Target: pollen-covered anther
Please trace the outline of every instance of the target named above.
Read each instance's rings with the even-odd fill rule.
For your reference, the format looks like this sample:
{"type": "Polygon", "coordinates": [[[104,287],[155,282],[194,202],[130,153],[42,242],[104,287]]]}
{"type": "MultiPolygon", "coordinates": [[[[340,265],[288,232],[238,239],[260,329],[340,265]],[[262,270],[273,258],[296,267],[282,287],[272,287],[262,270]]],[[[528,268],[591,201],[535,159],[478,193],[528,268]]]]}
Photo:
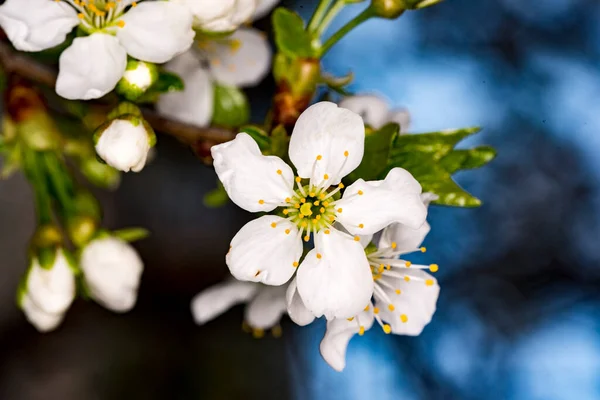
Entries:
{"type": "Polygon", "coordinates": [[[322,257],[323,256],[319,253],[316,254],[317,259],[321,259],[322,257]]]}
{"type": "Polygon", "coordinates": [[[283,212],[284,215],[288,215],[289,211],[290,210],[284,209],[283,212]]]}
{"type": "Polygon", "coordinates": [[[421,247],[419,250],[423,253],[425,253],[427,251],[426,247],[421,247]]]}
{"type": "Polygon", "coordinates": [[[281,171],[280,169],[276,171],[278,175],[282,175],[282,169],[281,171]]]}
{"type": "Polygon", "coordinates": [[[301,181],[301,179],[299,176],[295,178],[295,181],[298,183],[302,182],[301,181]]]}
{"type": "Polygon", "coordinates": [[[365,327],[361,325],[359,328],[358,334],[360,335],[358,336],[363,336],[365,332],[365,327]]]}
{"type": "Polygon", "coordinates": [[[345,187],[343,183],[339,183],[341,184],[338,184],[338,188],[341,189],[343,189],[345,187]]]}
{"type": "Polygon", "coordinates": [[[408,268],[410,268],[412,264],[410,261],[405,261],[405,266],[408,268]]]}
{"type": "Polygon", "coordinates": [[[404,279],[406,282],[410,282],[410,277],[406,276],[405,275],[404,279]]]}
{"type": "Polygon", "coordinates": [[[426,285],[428,286],[432,286],[434,285],[434,281],[431,279],[427,279],[425,282],[426,285]]]}
{"type": "Polygon", "coordinates": [[[125,21],[121,20],[120,19],[117,23],[117,24],[120,28],[124,28],[125,26],[125,21]]]}
{"type": "Polygon", "coordinates": [[[304,236],[304,241],[307,242],[310,240],[310,236],[309,235],[305,235],[307,236],[304,236]]]}
{"type": "Polygon", "coordinates": [[[325,213],[325,208],[323,207],[321,207],[319,211],[320,211],[321,214],[325,213]]]}
{"type": "Polygon", "coordinates": [[[290,229],[286,229],[285,232],[286,234],[290,234],[291,230],[290,229]]]}
{"type": "Polygon", "coordinates": [[[342,208],[338,208],[337,211],[338,213],[342,213],[343,209],[342,208]]]}
{"type": "Polygon", "coordinates": [[[360,241],[360,237],[358,235],[354,237],[354,241],[358,241],[356,242],[360,241]]]}
{"type": "Polygon", "coordinates": [[[329,231],[328,229],[323,232],[328,235],[330,234],[330,229],[329,231]]]}
{"type": "Polygon", "coordinates": [[[392,242],[391,245],[392,249],[396,249],[397,245],[397,244],[396,242],[392,242]]]}
{"type": "Polygon", "coordinates": [[[369,311],[370,307],[368,304],[364,309],[365,313],[367,311],[369,311]]]}
{"type": "Polygon", "coordinates": [[[384,326],[383,324],[383,329],[386,334],[390,334],[392,330],[390,325],[386,324],[384,326]]]}
{"type": "Polygon", "coordinates": [[[327,174],[325,174],[324,177],[325,180],[328,180],[329,179],[329,175],[327,174]]]}
{"type": "Polygon", "coordinates": [[[407,315],[403,314],[401,314],[400,317],[401,322],[405,323],[408,322],[408,319],[407,315]]]}
{"type": "Polygon", "coordinates": [[[345,157],[348,157],[349,156],[349,152],[347,151],[345,151],[344,154],[345,157]]]}
{"type": "Polygon", "coordinates": [[[360,189],[357,193],[359,194],[357,195],[362,195],[365,193],[361,190],[360,189]]]}
{"type": "Polygon", "coordinates": [[[388,308],[390,311],[394,311],[395,310],[395,306],[392,304],[390,304],[389,303],[388,308]]]}
{"type": "Polygon", "coordinates": [[[258,200],[258,203],[262,205],[266,204],[264,203],[266,202],[262,199],[258,200]]]}
{"type": "Polygon", "coordinates": [[[431,264],[429,268],[430,271],[434,273],[438,271],[439,270],[439,266],[436,264],[431,264]]]}
{"type": "Polygon", "coordinates": [[[379,314],[379,309],[378,307],[374,307],[373,310],[374,314],[379,314]]]}
{"type": "Polygon", "coordinates": [[[293,265],[293,267],[297,268],[299,265],[300,264],[296,261],[294,261],[292,265],[293,265]]]}
{"type": "Polygon", "coordinates": [[[396,289],[395,292],[398,296],[399,295],[401,294],[401,290],[400,289],[396,289]]]}
{"type": "Polygon", "coordinates": [[[315,159],[319,161],[322,160],[322,155],[318,155],[315,157],[317,158],[315,159]]]}
{"type": "Polygon", "coordinates": [[[276,228],[277,227],[277,223],[273,222],[270,224],[272,228],[276,228]]]}
{"type": "Polygon", "coordinates": [[[346,319],[351,322],[352,321],[354,320],[354,317],[351,317],[346,319]]]}

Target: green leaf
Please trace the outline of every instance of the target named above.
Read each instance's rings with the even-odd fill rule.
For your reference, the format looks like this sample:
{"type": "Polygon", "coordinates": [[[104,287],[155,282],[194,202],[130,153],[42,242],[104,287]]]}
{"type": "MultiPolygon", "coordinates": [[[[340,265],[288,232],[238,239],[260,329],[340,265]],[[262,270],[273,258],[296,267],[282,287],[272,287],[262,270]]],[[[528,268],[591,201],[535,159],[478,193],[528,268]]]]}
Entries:
{"type": "Polygon", "coordinates": [[[218,182],[218,187],[205,194],[203,203],[207,207],[212,208],[216,208],[221,207],[228,203],[229,198],[221,182],[218,182]]]}
{"type": "Polygon", "coordinates": [[[306,32],[304,22],[298,14],[282,7],[278,7],[273,14],[273,22],[275,34],[275,41],[279,51],[290,57],[296,57],[309,58],[313,56],[312,39],[309,33],[306,32]]]}
{"type": "Polygon", "coordinates": [[[393,139],[398,135],[400,128],[399,124],[391,123],[376,131],[367,132],[365,139],[365,149],[362,161],[358,168],[351,173],[345,181],[348,185],[360,178],[367,180],[375,180],[379,178],[382,172],[386,169],[393,139]]]}
{"type": "Polygon", "coordinates": [[[259,127],[252,125],[249,125],[241,127],[240,132],[246,133],[252,137],[257,143],[260,149],[263,154],[271,149],[271,139],[264,130],[259,127]]]}
{"type": "Polygon", "coordinates": [[[471,149],[463,150],[454,150],[441,159],[440,163],[445,169],[451,173],[453,173],[459,170],[480,168],[495,158],[496,154],[495,149],[490,146],[482,146],[471,149]]]}
{"type": "Polygon", "coordinates": [[[112,235],[124,241],[128,242],[132,242],[140,240],[147,238],[151,234],[147,229],[136,227],[138,228],[127,228],[119,230],[112,232],[112,235]]]}
{"type": "Polygon", "coordinates": [[[249,104],[245,95],[240,89],[229,86],[216,85],[214,89],[214,94],[215,102],[212,122],[216,125],[231,128],[240,126],[247,123],[250,115],[249,104]]]}
{"type": "Polygon", "coordinates": [[[494,149],[488,146],[482,146],[471,149],[462,150],[454,150],[454,146],[463,139],[478,132],[480,128],[465,128],[467,129],[449,130],[422,134],[398,136],[394,139],[389,164],[385,171],[386,172],[395,167],[400,167],[409,171],[421,184],[424,192],[432,192],[440,197],[433,203],[437,204],[460,207],[476,207],[481,205],[481,201],[464,190],[452,178],[452,174],[460,170],[478,168],[486,164],[494,158],[496,153],[494,149]]]}

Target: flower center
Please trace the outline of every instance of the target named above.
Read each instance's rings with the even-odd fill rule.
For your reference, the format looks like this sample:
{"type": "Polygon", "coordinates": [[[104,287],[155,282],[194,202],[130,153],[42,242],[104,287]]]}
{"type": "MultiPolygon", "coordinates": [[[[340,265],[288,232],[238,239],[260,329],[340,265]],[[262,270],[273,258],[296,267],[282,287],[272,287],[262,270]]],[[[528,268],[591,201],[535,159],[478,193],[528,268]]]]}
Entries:
{"type": "MultiPolygon", "coordinates": [[[[78,17],[81,21],[81,28],[89,34],[100,31],[105,33],[114,34],[114,29],[125,27],[125,22],[120,19],[129,3],[121,0],[64,0],[78,11],[78,17]]],[[[137,7],[137,2],[130,2],[131,7],[137,7]]]]}

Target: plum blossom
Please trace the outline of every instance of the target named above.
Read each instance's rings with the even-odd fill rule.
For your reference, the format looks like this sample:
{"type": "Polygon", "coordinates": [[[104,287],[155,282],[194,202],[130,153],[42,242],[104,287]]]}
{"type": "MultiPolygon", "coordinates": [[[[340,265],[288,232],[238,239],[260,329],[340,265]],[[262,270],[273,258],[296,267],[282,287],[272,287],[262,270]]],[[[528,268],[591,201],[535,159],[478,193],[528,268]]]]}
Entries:
{"type": "Polygon", "coordinates": [[[405,108],[390,109],[386,100],[379,96],[373,95],[358,95],[345,98],[339,103],[340,107],[346,108],[362,116],[367,125],[374,129],[379,129],[389,123],[396,123],[400,125],[401,129],[401,133],[406,133],[410,128],[411,117],[409,111],[405,108]]]}

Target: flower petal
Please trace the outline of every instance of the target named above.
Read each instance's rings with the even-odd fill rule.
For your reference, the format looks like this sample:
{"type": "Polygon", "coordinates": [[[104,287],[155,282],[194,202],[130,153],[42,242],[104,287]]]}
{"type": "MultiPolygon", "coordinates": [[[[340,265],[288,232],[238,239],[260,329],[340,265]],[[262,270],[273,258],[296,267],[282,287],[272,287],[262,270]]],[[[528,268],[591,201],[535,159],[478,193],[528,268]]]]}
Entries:
{"type": "Polygon", "coordinates": [[[251,212],[264,212],[271,211],[285,202],[285,199],[294,195],[293,189],[293,181],[294,177],[292,169],[277,156],[263,156],[256,142],[247,133],[239,133],[234,140],[212,147],[211,151],[214,162],[215,171],[232,201],[240,207],[251,212]]]}
{"type": "Polygon", "coordinates": [[[300,326],[304,326],[309,324],[314,321],[315,317],[306,307],[303,302],[297,290],[297,285],[296,278],[294,278],[289,285],[287,289],[286,295],[287,311],[289,315],[293,322],[300,326]]]}
{"type": "Polygon", "coordinates": [[[57,314],[64,313],[70,306],[75,297],[76,286],[75,285],[75,278],[68,261],[62,250],[57,250],[54,263],[50,269],[42,268],[37,259],[33,260],[30,271],[27,276],[27,292],[30,299],[41,311],[51,314],[57,314]]]}
{"type": "Polygon", "coordinates": [[[271,64],[272,52],[266,38],[258,31],[254,29],[239,29],[229,37],[221,41],[212,41],[207,46],[207,51],[211,65],[211,71],[216,80],[224,84],[239,87],[244,87],[256,85],[266,76],[270,69],[271,64]]]}
{"type": "Polygon", "coordinates": [[[353,336],[359,332],[363,328],[363,332],[368,330],[372,327],[374,319],[372,308],[371,306],[368,311],[363,311],[351,321],[347,319],[337,318],[327,322],[327,327],[326,332],[320,344],[320,352],[325,361],[334,369],[340,373],[345,368],[346,362],[346,353],[349,342],[353,336]]]}
{"type": "Polygon", "coordinates": [[[64,98],[72,100],[87,100],[101,97],[113,90],[125,72],[127,61],[127,55],[125,50],[119,43],[118,39],[108,34],[96,33],[89,36],[74,39],[73,44],[61,54],[59,61],[59,73],[56,85],[56,92],[64,98]]]}
{"type": "Polygon", "coordinates": [[[356,113],[362,117],[365,123],[377,130],[388,122],[388,113],[389,109],[388,104],[385,100],[378,96],[372,95],[359,95],[355,96],[347,97],[339,103],[340,107],[348,109],[356,113]]]}
{"type": "Polygon", "coordinates": [[[24,313],[26,318],[38,331],[43,332],[51,331],[57,328],[64,318],[65,313],[55,313],[57,314],[48,313],[38,307],[27,293],[23,298],[20,306],[24,313]]]}
{"type": "Polygon", "coordinates": [[[257,20],[264,17],[278,4],[280,0],[258,0],[258,4],[256,9],[252,18],[253,20],[257,20]]]}
{"type": "Polygon", "coordinates": [[[351,237],[332,228],[329,234],[320,231],[316,236],[315,248],[307,254],[298,271],[297,280],[298,291],[306,307],[317,317],[324,315],[327,319],[338,318],[349,318],[358,314],[368,304],[373,292],[373,281],[371,271],[362,245],[351,237]]]}
{"type": "Polygon", "coordinates": [[[400,109],[395,109],[390,111],[386,117],[386,123],[393,122],[399,124],[401,128],[400,133],[402,134],[407,133],[410,128],[411,124],[411,115],[408,109],[402,108],[398,108],[400,109]]]}
{"type": "Polygon", "coordinates": [[[222,0],[218,1],[212,0],[175,0],[175,2],[186,5],[196,19],[198,24],[203,24],[213,20],[222,18],[230,14],[237,0],[222,0]]]}
{"type": "Polygon", "coordinates": [[[178,74],[182,79],[185,86],[183,91],[178,91],[161,95],[156,105],[158,112],[163,115],[176,120],[201,127],[209,126],[212,118],[214,103],[214,88],[209,74],[207,70],[203,68],[199,59],[195,57],[194,52],[190,50],[178,56],[164,66],[166,70],[178,74]]]}
{"type": "Polygon", "coordinates": [[[428,222],[425,222],[420,228],[414,229],[402,224],[394,223],[385,228],[380,238],[378,245],[378,249],[392,248],[392,243],[396,243],[395,251],[399,252],[408,253],[414,251],[419,247],[430,230],[430,226],[428,222]]]}
{"type": "Polygon", "coordinates": [[[414,269],[403,272],[411,279],[409,281],[399,278],[383,278],[393,287],[400,290],[399,296],[394,290],[387,288],[383,288],[387,295],[392,301],[394,308],[393,312],[388,309],[388,304],[378,304],[381,314],[381,318],[389,324],[392,329],[392,333],[397,334],[415,336],[420,334],[424,328],[431,320],[436,310],[436,304],[439,294],[440,288],[435,278],[431,275],[421,270],[414,269]]]}
{"type": "Polygon", "coordinates": [[[342,198],[335,205],[343,211],[337,214],[337,219],[350,233],[363,235],[372,234],[395,222],[402,223],[413,229],[418,229],[425,221],[427,214],[427,210],[420,197],[421,187],[408,171],[400,168],[395,168],[388,173],[384,181],[374,181],[366,182],[360,179],[346,189],[342,198]]]}
{"type": "Polygon", "coordinates": [[[246,302],[255,296],[260,287],[258,283],[242,282],[234,279],[230,279],[226,281],[208,288],[197,294],[193,299],[191,303],[191,309],[194,320],[198,325],[202,325],[224,313],[235,305],[246,302]]]}
{"type": "Polygon", "coordinates": [[[54,47],[65,41],[67,34],[80,22],[74,9],[65,3],[45,0],[7,0],[0,8],[0,25],[16,49],[31,52],[40,51],[54,47]]]}
{"type": "Polygon", "coordinates": [[[117,30],[117,37],[129,55],[140,60],[156,63],[163,63],[169,61],[175,56],[189,49],[193,42],[195,34],[192,28],[193,17],[185,6],[174,2],[144,2],[130,9],[120,20],[125,23],[124,27],[117,30]]]}
{"type": "Polygon", "coordinates": [[[286,302],[285,300],[286,286],[263,286],[259,288],[256,296],[250,301],[245,310],[245,320],[249,326],[255,329],[270,329],[279,323],[282,317],[286,312],[286,302]]]}
{"type": "Polygon", "coordinates": [[[257,0],[237,0],[235,8],[231,18],[233,24],[239,25],[250,22],[251,19],[256,9],[257,4],[257,0]]]}
{"type": "Polygon", "coordinates": [[[338,184],[342,178],[358,167],[363,158],[365,133],[364,124],[360,116],[347,109],[338,108],[336,104],[329,102],[320,102],[310,107],[302,113],[295,125],[290,141],[289,154],[291,160],[296,167],[300,176],[304,178],[310,178],[318,182],[322,180],[325,174],[329,175],[328,183],[332,185],[338,184]],[[318,156],[322,156],[320,160],[316,160],[318,156]]]}
{"type": "Polygon", "coordinates": [[[269,215],[265,215],[248,223],[236,234],[231,243],[231,248],[226,258],[227,264],[233,276],[237,279],[244,281],[260,282],[270,285],[278,286],[287,282],[294,273],[303,250],[302,241],[296,226],[281,217],[269,215]]]}

